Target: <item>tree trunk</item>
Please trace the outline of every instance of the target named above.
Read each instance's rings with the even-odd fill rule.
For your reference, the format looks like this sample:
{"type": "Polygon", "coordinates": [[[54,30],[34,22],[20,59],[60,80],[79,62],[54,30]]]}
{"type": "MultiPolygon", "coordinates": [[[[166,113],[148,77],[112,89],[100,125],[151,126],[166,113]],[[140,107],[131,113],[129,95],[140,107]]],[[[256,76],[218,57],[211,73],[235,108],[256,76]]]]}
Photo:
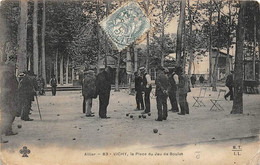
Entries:
{"type": "Polygon", "coordinates": [[[220,27],[221,29],[220,24],[220,8],[218,11],[218,41],[217,41],[218,43],[217,54],[215,58],[215,63],[214,65],[213,76],[212,91],[217,91],[217,87],[218,75],[218,63],[219,59],[220,47],[220,32],[221,34],[220,30],[221,31],[220,27]]]}
{"type": "Polygon", "coordinates": [[[63,56],[61,56],[60,65],[60,85],[63,85],[63,56]]]}
{"type": "MultiPolygon", "coordinates": [[[[182,66],[184,74],[186,73],[186,60],[187,56],[186,51],[186,26],[184,22],[183,29],[183,36],[182,34],[183,40],[183,49],[182,47],[183,53],[183,57],[182,66]]],[[[184,21],[185,19],[185,10],[184,12],[184,21]]]]}
{"type": "Polygon", "coordinates": [[[231,114],[242,114],[243,112],[243,50],[245,34],[244,29],[244,13],[245,3],[247,2],[240,1],[240,8],[238,18],[238,23],[236,33],[237,33],[236,36],[237,37],[236,42],[236,52],[235,56],[234,81],[234,96],[233,105],[232,109],[231,114]]]}
{"type": "Polygon", "coordinates": [[[65,83],[68,84],[69,83],[68,79],[69,81],[69,56],[67,57],[66,68],[66,79],[65,83]]]}
{"type": "Polygon", "coordinates": [[[147,45],[147,49],[146,62],[146,68],[149,73],[150,63],[149,65],[150,57],[150,45],[149,47],[150,43],[150,39],[149,34],[150,33],[148,30],[147,35],[146,41],[147,45]]]}
{"type": "MultiPolygon", "coordinates": [[[[100,71],[100,65],[99,67],[101,56],[101,50],[100,52],[101,48],[100,37],[99,31],[100,33],[99,26],[97,25],[97,33],[98,45],[98,50],[97,65],[97,73],[101,72],[100,71]]],[[[97,0],[96,15],[97,19],[97,23],[98,25],[99,21],[99,0],[97,0]]]]}
{"type": "Polygon", "coordinates": [[[228,27],[229,25],[228,30],[228,35],[229,35],[227,43],[227,50],[226,65],[226,78],[230,73],[230,57],[229,59],[230,54],[229,51],[230,53],[229,49],[231,45],[231,38],[230,40],[231,34],[231,25],[232,27],[231,23],[232,25],[231,14],[231,2],[227,2],[229,3],[229,13],[228,17],[229,21],[228,27]]]}
{"type": "MultiPolygon", "coordinates": [[[[46,82],[46,67],[45,52],[45,37],[46,21],[46,11],[45,4],[45,0],[42,1],[43,5],[42,18],[42,32],[41,30],[42,38],[41,46],[42,52],[41,52],[42,54],[42,77],[44,80],[46,82]]],[[[46,84],[45,82],[45,86],[46,84]]]]}
{"type": "Polygon", "coordinates": [[[164,10],[165,0],[162,0],[161,3],[161,9],[162,13],[161,18],[162,16],[162,22],[161,20],[162,24],[162,28],[161,39],[162,37],[161,46],[161,66],[164,67],[165,50],[164,52],[165,47],[164,49],[165,41],[164,42],[165,38],[165,12],[164,10]]]}
{"type": "Polygon", "coordinates": [[[188,51],[190,59],[189,60],[188,73],[188,77],[192,76],[191,75],[191,68],[194,60],[193,51],[193,46],[191,45],[195,43],[194,42],[192,43],[193,39],[192,23],[190,4],[190,0],[188,0],[188,8],[189,14],[188,12],[189,16],[189,34],[188,47],[188,51]]]}
{"type": "Polygon", "coordinates": [[[34,4],[33,17],[33,70],[34,72],[37,76],[38,78],[39,74],[39,58],[38,41],[38,0],[34,0],[34,4]]]}
{"type": "Polygon", "coordinates": [[[55,58],[55,77],[58,82],[58,55],[59,51],[57,47],[57,52],[55,58]]]}
{"type": "Polygon", "coordinates": [[[212,6],[212,0],[210,0],[210,6],[209,13],[210,11],[209,22],[209,43],[208,47],[209,51],[208,49],[209,53],[209,78],[208,78],[210,86],[213,86],[211,85],[212,81],[212,13],[213,13],[212,9],[213,11],[212,6]]]}
{"type": "Polygon", "coordinates": [[[75,75],[75,71],[73,66],[72,69],[72,82],[73,84],[73,80],[75,79],[74,73],[75,75]]]}
{"type": "Polygon", "coordinates": [[[181,66],[181,56],[182,46],[182,42],[183,26],[185,22],[184,23],[185,15],[185,10],[186,0],[181,0],[180,3],[180,10],[181,8],[180,13],[178,26],[177,33],[177,38],[176,53],[176,61],[178,66],[181,66]]]}
{"type": "Polygon", "coordinates": [[[115,92],[119,92],[120,91],[119,86],[119,78],[120,64],[121,52],[119,52],[116,65],[117,66],[116,70],[115,85],[115,92]]]}
{"type": "Polygon", "coordinates": [[[18,73],[20,73],[26,71],[27,67],[27,43],[26,45],[27,37],[27,29],[28,11],[28,7],[27,0],[21,0],[20,3],[20,9],[21,7],[20,13],[20,17],[19,30],[18,35],[19,33],[18,43],[17,60],[18,69],[18,73]]]}

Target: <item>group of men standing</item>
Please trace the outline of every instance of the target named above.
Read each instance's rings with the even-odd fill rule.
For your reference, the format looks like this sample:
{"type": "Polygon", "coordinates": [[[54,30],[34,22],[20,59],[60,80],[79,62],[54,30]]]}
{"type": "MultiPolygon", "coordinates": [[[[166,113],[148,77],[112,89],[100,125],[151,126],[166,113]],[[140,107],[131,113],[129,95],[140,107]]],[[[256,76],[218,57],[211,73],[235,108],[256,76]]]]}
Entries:
{"type": "MultiPolygon", "coordinates": [[[[157,76],[155,82],[156,87],[155,91],[156,101],[158,113],[158,117],[156,121],[166,120],[168,115],[167,102],[167,98],[169,97],[172,107],[169,111],[175,112],[179,112],[178,104],[179,104],[181,111],[179,115],[189,114],[189,108],[187,100],[187,93],[190,92],[189,81],[187,76],[183,72],[181,67],[177,67],[170,71],[167,68],[159,67],[157,69],[157,76]],[[177,103],[177,95],[179,99],[177,103]]],[[[137,110],[144,110],[143,114],[146,113],[150,113],[150,93],[152,89],[151,80],[150,76],[144,67],[140,67],[139,72],[135,72],[135,82],[136,98],[137,110]],[[144,94],[144,102],[143,99],[143,92],[144,94]]]]}

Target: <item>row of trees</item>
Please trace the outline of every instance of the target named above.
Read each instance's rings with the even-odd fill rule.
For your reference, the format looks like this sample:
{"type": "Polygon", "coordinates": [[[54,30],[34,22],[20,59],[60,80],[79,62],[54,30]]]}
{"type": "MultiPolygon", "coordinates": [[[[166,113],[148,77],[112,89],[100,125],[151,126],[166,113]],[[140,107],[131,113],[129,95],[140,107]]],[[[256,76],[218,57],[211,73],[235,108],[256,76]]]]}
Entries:
{"type": "MultiPolygon", "coordinates": [[[[118,89],[118,81],[120,65],[126,61],[126,51],[119,52],[113,48],[111,43],[99,26],[99,22],[125,3],[127,3],[127,0],[123,1],[99,0],[58,1],[32,0],[5,0],[1,1],[0,10],[1,14],[4,19],[7,31],[6,40],[1,47],[1,51],[3,52],[2,61],[6,61],[11,56],[17,56],[18,73],[27,70],[33,70],[35,74],[43,77],[46,81],[54,74],[62,85],[63,83],[63,73],[65,68],[65,82],[69,83],[69,74],[74,75],[74,68],[78,66],[87,65],[96,65],[99,72],[99,61],[104,59],[105,67],[107,64],[107,56],[114,57],[117,69],[116,74],[116,85],[118,89]]],[[[240,56],[243,50],[239,50],[247,43],[251,46],[256,47],[260,40],[259,5],[257,2],[218,1],[212,0],[204,1],[194,0],[196,1],[184,0],[179,1],[163,0],[144,0],[138,2],[153,24],[154,28],[146,33],[146,47],[138,50],[138,54],[145,57],[145,65],[149,69],[151,62],[155,59],[160,59],[160,65],[165,66],[165,57],[170,53],[176,53],[176,64],[183,67],[188,67],[188,74],[191,74],[192,65],[195,60],[207,55],[205,52],[209,52],[209,59],[212,59],[212,48],[219,50],[227,48],[226,73],[229,74],[229,48],[235,44],[240,44],[239,49],[236,45],[236,61],[235,65],[236,75],[241,75],[241,60],[240,56]],[[178,20],[177,36],[167,34],[166,30],[176,16],[178,20]],[[244,30],[248,32],[244,34],[241,34],[244,30]]],[[[213,87],[216,91],[218,58],[219,54],[216,55],[214,69],[209,71],[209,80],[213,87]]],[[[239,92],[242,84],[238,84],[235,94],[241,98],[239,92]]],[[[241,77],[236,77],[239,82],[241,77]]]]}

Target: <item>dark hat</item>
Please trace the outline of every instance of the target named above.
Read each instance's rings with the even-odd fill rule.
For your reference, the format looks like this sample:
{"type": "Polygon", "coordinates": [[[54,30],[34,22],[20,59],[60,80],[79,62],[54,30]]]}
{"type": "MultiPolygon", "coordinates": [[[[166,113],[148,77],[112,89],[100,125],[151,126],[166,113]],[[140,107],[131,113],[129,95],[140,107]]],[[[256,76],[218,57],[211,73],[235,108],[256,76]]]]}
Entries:
{"type": "Polygon", "coordinates": [[[146,70],[146,68],[145,67],[141,67],[139,68],[140,72],[145,72],[146,70]]]}

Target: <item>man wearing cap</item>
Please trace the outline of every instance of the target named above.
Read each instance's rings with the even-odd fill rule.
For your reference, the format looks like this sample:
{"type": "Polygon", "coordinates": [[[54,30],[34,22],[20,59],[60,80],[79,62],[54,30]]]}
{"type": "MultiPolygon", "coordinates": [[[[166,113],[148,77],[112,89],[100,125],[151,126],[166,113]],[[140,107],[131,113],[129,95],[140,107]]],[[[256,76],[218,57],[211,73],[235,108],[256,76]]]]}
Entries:
{"type": "Polygon", "coordinates": [[[174,69],[172,72],[168,72],[169,89],[169,91],[168,92],[171,105],[172,108],[171,109],[172,112],[179,112],[179,110],[177,100],[177,88],[176,79],[177,81],[176,75],[174,69]],[[175,75],[175,79],[174,77],[175,75]]]}
{"type": "Polygon", "coordinates": [[[56,94],[57,81],[55,77],[55,76],[54,74],[50,80],[50,83],[52,91],[52,96],[55,96],[56,94]]]}
{"type": "Polygon", "coordinates": [[[106,119],[111,117],[107,117],[107,106],[109,105],[109,101],[111,88],[111,72],[112,68],[109,66],[107,66],[104,71],[103,71],[97,75],[96,85],[97,95],[99,95],[99,117],[102,119],[106,119]]]}
{"type": "Polygon", "coordinates": [[[168,78],[165,73],[169,72],[163,68],[161,66],[157,68],[158,72],[158,76],[157,76],[155,81],[156,87],[155,93],[156,97],[157,106],[158,114],[158,118],[155,120],[158,121],[166,120],[168,115],[167,112],[168,111],[167,106],[168,89],[169,81],[168,83],[168,78]]]}
{"type": "Polygon", "coordinates": [[[143,77],[139,76],[138,72],[136,72],[134,73],[135,77],[135,84],[136,98],[137,110],[144,110],[143,96],[142,93],[142,78],[143,77]]]}
{"type": "Polygon", "coordinates": [[[95,98],[96,98],[96,79],[95,72],[93,70],[89,70],[83,74],[85,74],[84,80],[83,78],[82,92],[84,99],[83,108],[83,112],[87,113],[86,114],[86,117],[93,117],[91,110],[92,106],[92,99],[95,98]]]}
{"type": "Polygon", "coordinates": [[[144,93],[145,106],[145,110],[146,111],[142,112],[142,114],[149,113],[150,111],[150,93],[152,89],[151,81],[151,77],[150,76],[147,72],[145,67],[143,67],[139,68],[140,71],[142,76],[143,82],[143,86],[142,84],[143,88],[142,86],[144,93]]]}
{"type": "Polygon", "coordinates": [[[25,71],[24,74],[23,78],[20,80],[18,89],[20,102],[21,108],[21,119],[25,121],[31,121],[34,119],[30,119],[29,116],[30,110],[30,106],[32,98],[33,85],[32,84],[27,71],[25,71]]]}

